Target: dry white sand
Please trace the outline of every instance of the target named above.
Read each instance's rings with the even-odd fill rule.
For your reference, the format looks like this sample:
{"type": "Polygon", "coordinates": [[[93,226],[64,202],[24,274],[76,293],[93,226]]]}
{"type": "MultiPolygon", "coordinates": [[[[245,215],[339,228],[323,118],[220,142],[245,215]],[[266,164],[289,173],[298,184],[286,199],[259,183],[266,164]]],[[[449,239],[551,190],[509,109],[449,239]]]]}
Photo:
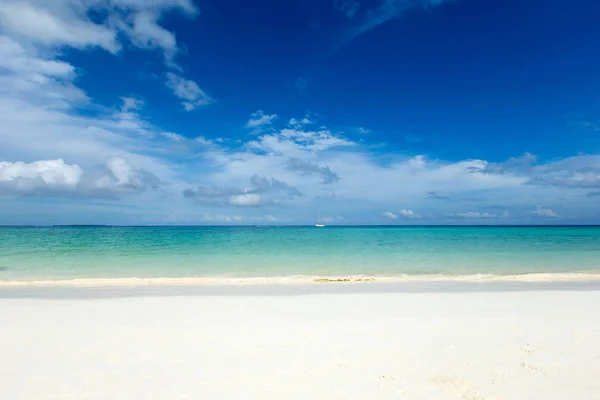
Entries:
{"type": "Polygon", "coordinates": [[[450,293],[367,293],[290,296],[236,296],[138,297],[104,299],[0,299],[0,399],[411,399],[458,399],[477,400],[506,399],[575,400],[600,399],[600,291],[528,291],[519,292],[450,293]]]}

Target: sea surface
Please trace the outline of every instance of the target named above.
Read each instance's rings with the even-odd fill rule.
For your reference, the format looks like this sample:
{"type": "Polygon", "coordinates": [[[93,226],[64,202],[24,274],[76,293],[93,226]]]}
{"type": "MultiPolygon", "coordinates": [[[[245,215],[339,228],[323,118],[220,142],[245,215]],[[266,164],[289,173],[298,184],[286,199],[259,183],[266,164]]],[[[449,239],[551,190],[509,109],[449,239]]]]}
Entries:
{"type": "Polygon", "coordinates": [[[456,276],[480,274],[511,275],[538,273],[600,273],[600,227],[306,227],[0,227],[0,281],[51,280],[114,278],[258,277],[327,276],[363,276],[445,275],[456,276]]]}

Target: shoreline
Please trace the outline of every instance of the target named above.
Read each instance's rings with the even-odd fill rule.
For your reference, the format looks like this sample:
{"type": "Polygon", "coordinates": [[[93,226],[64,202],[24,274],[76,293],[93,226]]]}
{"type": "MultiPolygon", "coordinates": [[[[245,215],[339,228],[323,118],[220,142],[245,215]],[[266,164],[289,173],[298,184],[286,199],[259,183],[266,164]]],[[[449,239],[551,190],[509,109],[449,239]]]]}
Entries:
{"type": "Polygon", "coordinates": [[[409,283],[423,284],[432,283],[507,283],[511,282],[520,283],[600,283],[600,272],[557,273],[537,273],[502,275],[486,274],[452,275],[407,275],[385,276],[354,275],[346,276],[312,276],[306,275],[262,277],[232,277],[218,276],[196,277],[163,277],[141,278],[136,277],[120,278],[82,278],[60,279],[24,280],[0,280],[0,288],[39,287],[129,287],[152,286],[223,286],[302,285],[307,286],[316,285],[357,285],[380,284],[409,283]]]}

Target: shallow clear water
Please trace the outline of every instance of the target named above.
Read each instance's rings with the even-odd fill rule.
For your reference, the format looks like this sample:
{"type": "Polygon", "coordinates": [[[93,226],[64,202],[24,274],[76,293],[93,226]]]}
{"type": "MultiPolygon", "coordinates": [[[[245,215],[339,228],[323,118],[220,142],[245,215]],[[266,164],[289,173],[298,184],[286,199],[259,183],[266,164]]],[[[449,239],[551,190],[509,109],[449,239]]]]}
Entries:
{"type": "Polygon", "coordinates": [[[0,228],[0,280],[24,280],[125,277],[182,277],[227,276],[239,277],[313,275],[358,275],[441,274],[445,275],[586,272],[600,272],[600,227],[270,227],[28,227],[10,228],[0,228]]]}

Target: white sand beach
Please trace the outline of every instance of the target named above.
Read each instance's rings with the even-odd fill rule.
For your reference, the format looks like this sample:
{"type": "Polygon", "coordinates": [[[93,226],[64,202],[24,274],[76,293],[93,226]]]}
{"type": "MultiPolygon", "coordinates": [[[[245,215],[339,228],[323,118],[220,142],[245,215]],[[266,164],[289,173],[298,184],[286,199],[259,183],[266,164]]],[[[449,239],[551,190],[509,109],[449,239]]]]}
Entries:
{"type": "Polygon", "coordinates": [[[0,298],[0,399],[404,399],[529,400],[600,399],[600,291],[551,291],[411,293],[349,293],[294,295],[153,296],[102,298],[0,298]]]}

